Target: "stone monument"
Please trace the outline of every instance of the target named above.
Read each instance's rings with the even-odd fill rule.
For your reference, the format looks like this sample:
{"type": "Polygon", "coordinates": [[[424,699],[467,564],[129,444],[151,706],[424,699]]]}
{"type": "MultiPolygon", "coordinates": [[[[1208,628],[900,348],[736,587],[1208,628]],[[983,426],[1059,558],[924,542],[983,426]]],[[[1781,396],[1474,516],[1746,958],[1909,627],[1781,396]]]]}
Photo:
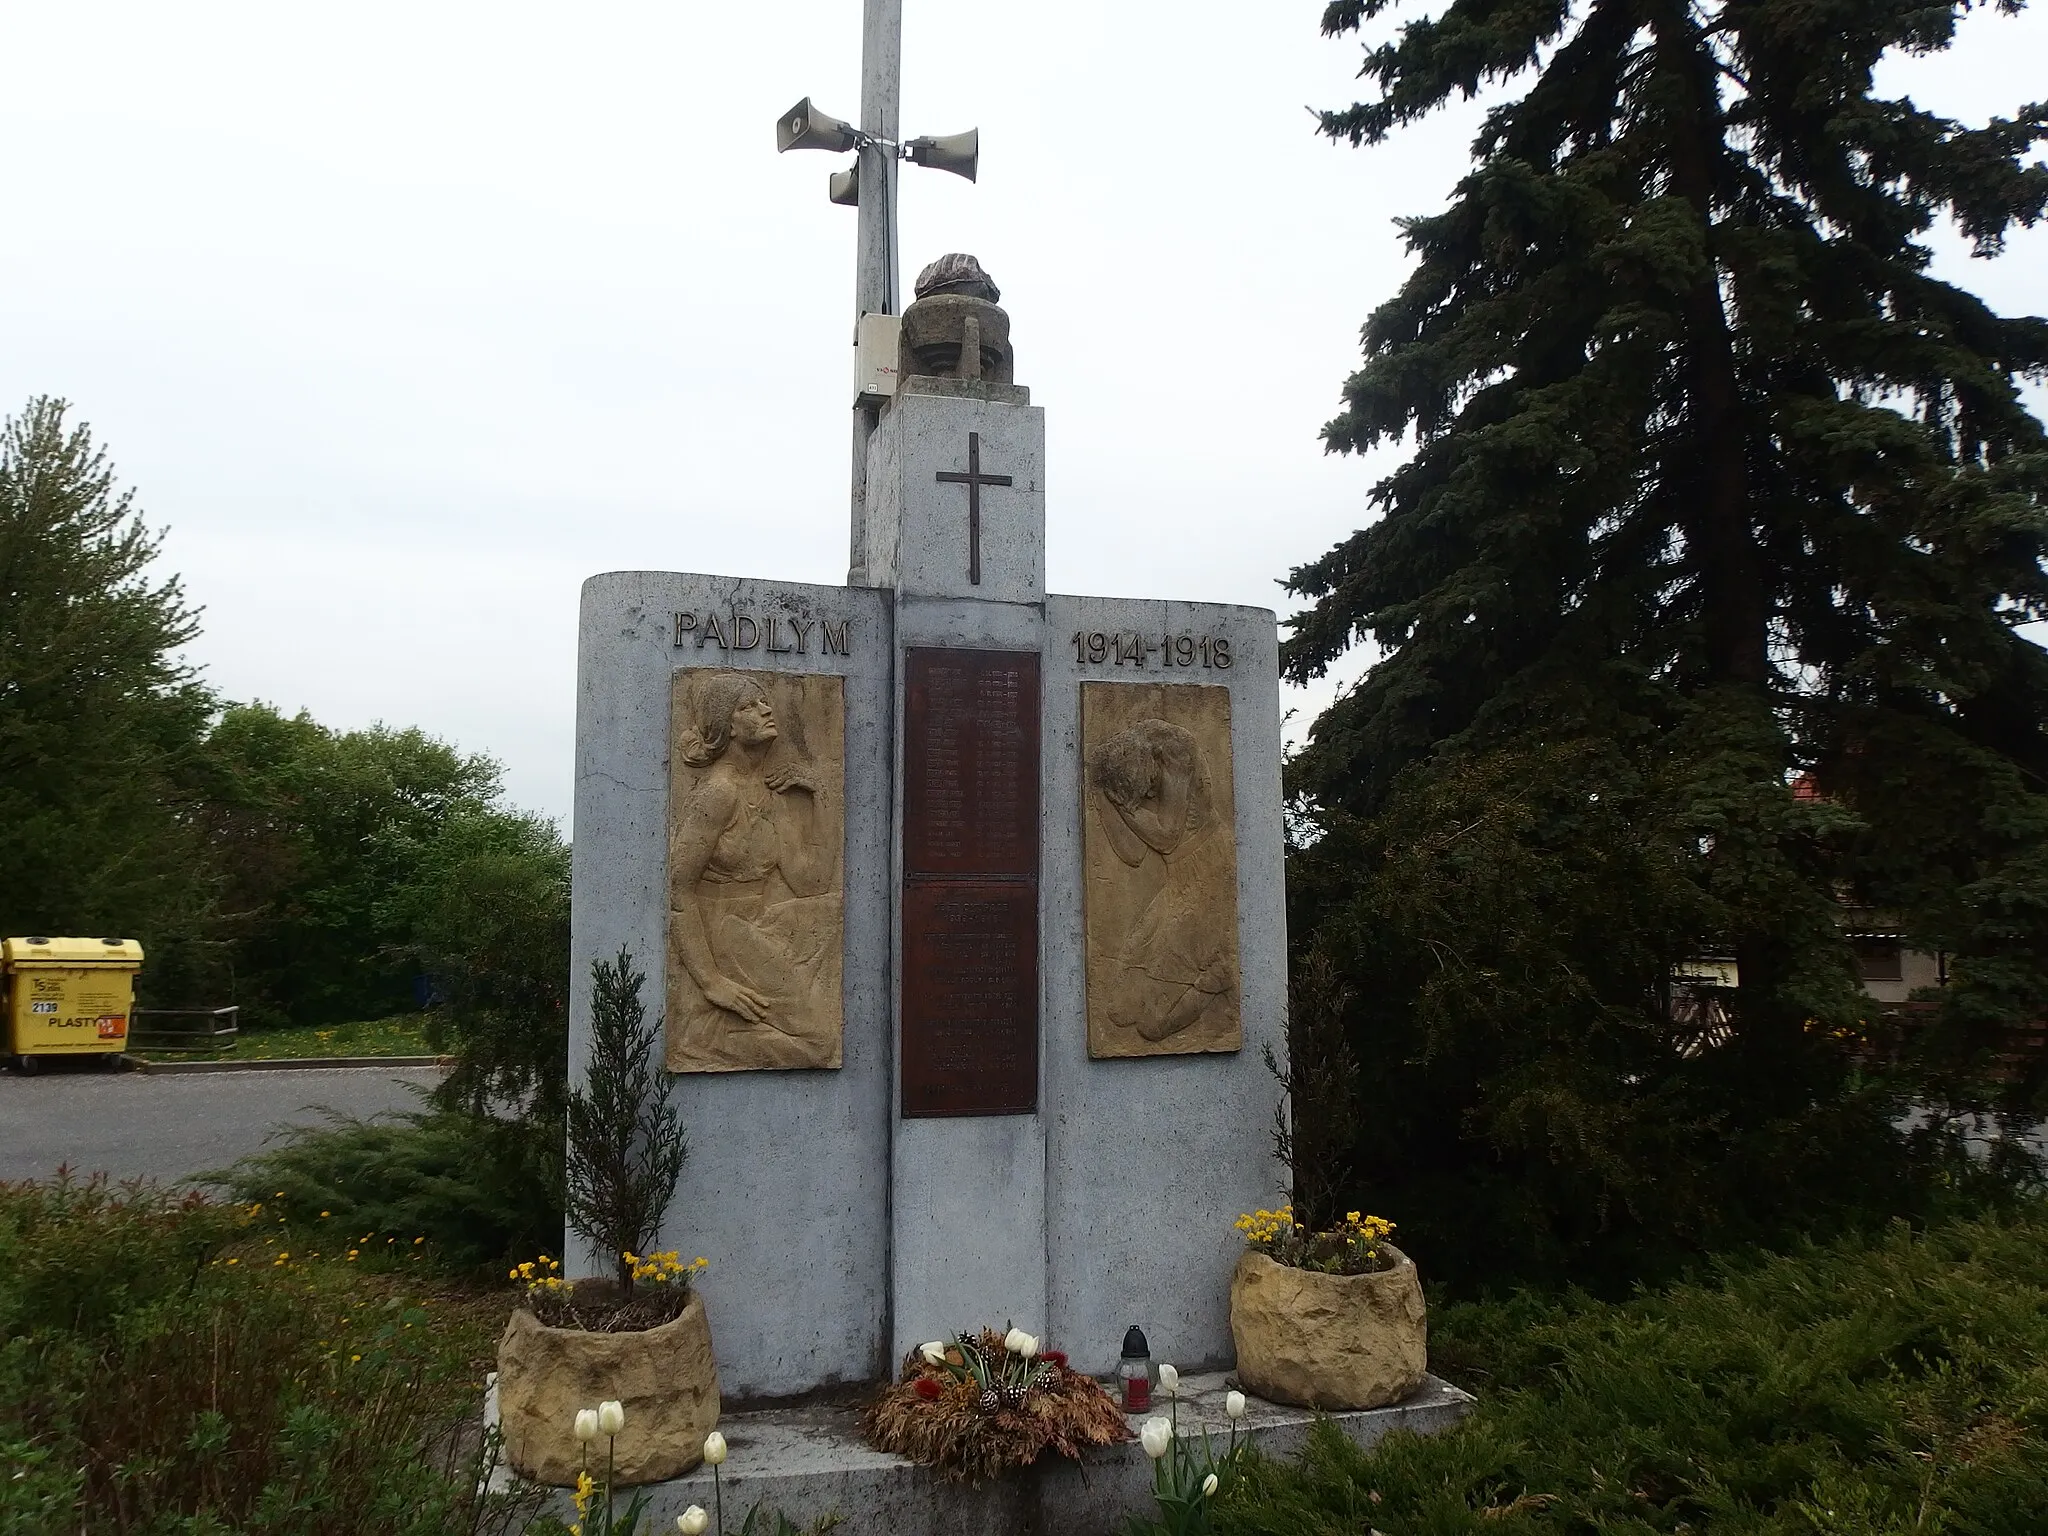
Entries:
{"type": "Polygon", "coordinates": [[[1188,1368],[1227,1365],[1235,1215],[1273,1201],[1285,1178],[1271,1143],[1280,1091],[1264,1053],[1284,1053],[1285,965],[1276,616],[1263,608],[1047,594],[1044,414],[1020,384],[999,290],[971,256],[949,255],[927,267],[901,320],[896,381],[866,448],[865,514],[855,527],[855,585],[828,587],[690,573],[612,572],[588,580],[580,607],[571,1072],[581,1073],[593,959],[629,949],[666,1005],[665,1046],[692,1149],[662,1242],[712,1260],[702,1285],[728,1399],[765,1399],[886,1376],[917,1342],[978,1325],[1017,1323],[1094,1371],[1111,1369],[1128,1326],[1142,1325],[1157,1355],[1188,1368]]]}

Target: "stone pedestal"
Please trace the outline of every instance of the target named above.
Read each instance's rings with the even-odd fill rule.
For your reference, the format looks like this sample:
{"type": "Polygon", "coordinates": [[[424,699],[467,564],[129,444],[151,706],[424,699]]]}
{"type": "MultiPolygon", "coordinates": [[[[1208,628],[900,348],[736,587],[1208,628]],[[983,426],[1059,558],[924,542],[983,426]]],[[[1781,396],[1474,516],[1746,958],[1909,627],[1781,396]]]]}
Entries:
{"type": "MultiPolygon", "coordinates": [[[[1091,1453],[1081,1463],[1054,1456],[980,1487],[961,1487],[895,1455],[872,1450],[858,1439],[852,1404],[827,1401],[732,1415],[721,1425],[732,1451],[721,1472],[729,1531],[756,1503],[772,1506],[802,1525],[837,1515],[844,1536],[956,1536],[962,1532],[1002,1532],[1009,1536],[1115,1536],[1132,1515],[1156,1515],[1149,1462],[1135,1441],[1091,1453]]],[[[1431,1376],[1408,1400],[1384,1409],[1324,1416],[1251,1399],[1244,1429],[1265,1456],[1298,1455],[1316,1418],[1323,1417],[1360,1446],[1369,1447],[1394,1430],[1426,1435],[1450,1429],[1470,1413],[1474,1399],[1456,1387],[1431,1376]]],[[[1198,1445],[1204,1428],[1219,1455],[1229,1443],[1223,1398],[1230,1385],[1221,1374],[1185,1377],[1180,1434],[1198,1445]]],[[[664,1530],[689,1506],[713,1507],[709,1468],[647,1489],[649,1528],[664,1530]]],[[[555,1507],[566,1519],[570,1513],[566,1496],[555,1507]]],[[[1144,1416],[1131,1417],[1134,1433],[1144,1416]]]]}

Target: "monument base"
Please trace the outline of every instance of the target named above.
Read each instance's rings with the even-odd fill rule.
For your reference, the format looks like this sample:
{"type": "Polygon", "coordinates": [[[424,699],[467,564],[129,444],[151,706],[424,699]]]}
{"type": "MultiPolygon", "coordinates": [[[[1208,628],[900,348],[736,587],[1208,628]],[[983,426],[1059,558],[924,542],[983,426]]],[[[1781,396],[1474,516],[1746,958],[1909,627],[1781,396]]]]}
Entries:
{"type": "MultiPolygon", "coordinates": [[[[959,1536],[963,1532],[999,1532],[1009,1536],[1115,1536],[1129,1515],[1152,1511],[1152,1467],[1136,1440],[1092,1453],[1082,1463],[1051,1455],[1033,1467],[978,1487],[962,1487],[897,1455],[875,1451],[858,1437],[856,1404],[840,1401],[731,1413],[719,1423],[731,1450],[722,1472],[727,1532],[737,1532],[746,1512],[759,1502],[775,1507],[804,1527],[828,1515],[840,1516],[839,1536],[959,1536]]],[[[1471,1413],[1474,1397],[1431,1375],[1413,1396],[1387,1408],[1326,1415],[1333,1424],[1360,1446],[1370,1446],[1394,1429],[1429,1435],[1450,1428],[1471,1413]]],[[[1182,1437],[1199,1440],[1205,1425],[1219,1454],[1230,1436],[1224,1406],[1228,1375],[1183,1375],[1179,1420],[1182,1437]]],[[[1299,1453],[1317,1413],[1248,1397],[1247,1430],[1264,1454],[1289,1458],[1299,1453]]],[[[691,1504],[713,1508],[712,1472],[706,1466],[687,1476],[645,1487],[647,1529],[665,1532],[691,1504]]],[[[566,1492],[556,1500],[564,1520],[574,1517],[566,1492]]],[[[1131,1416],[1134,1433],[1149,1414],[1131,1416]]]]}

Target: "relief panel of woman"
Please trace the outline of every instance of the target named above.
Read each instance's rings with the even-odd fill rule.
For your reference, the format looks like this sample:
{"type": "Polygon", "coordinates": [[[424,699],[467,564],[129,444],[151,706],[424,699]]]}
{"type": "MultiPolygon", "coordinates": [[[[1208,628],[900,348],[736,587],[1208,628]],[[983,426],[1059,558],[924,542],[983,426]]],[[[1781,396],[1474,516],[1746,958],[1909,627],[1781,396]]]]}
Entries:
{"type": "Polygon", "coordinates": [[[676,676],[673,698],[669,859],[669,970],[668,1065],[677,1071],[723,1071],[840,1066],[842,1058],[843,830],[843,684],[839,678],[730,671],[683,671],[676,676]]]}

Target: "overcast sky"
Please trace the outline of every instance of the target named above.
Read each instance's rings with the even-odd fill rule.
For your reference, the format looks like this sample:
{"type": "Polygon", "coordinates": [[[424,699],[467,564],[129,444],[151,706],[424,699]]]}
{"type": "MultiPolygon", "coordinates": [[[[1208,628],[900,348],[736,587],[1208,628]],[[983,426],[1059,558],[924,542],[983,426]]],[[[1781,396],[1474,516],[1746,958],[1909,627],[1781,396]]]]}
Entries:
{"type": "MultiPolygon", "coordinates": [[[[0,0],[0,131],[6,192],[0,251],[0,411],[42,392],[66,396],[112,454],[206,616],[193,656],[226,697],[267,700],[337,726],[414,724],[504,762],[513,799],[567,820],[571,799],[575,609],[580,581],[606,568],[670,568],[834,583],[844,579],[854,214],[824,201],[832,157],[773,153],[775,118],[801,95],[849,119],[858,111],[859,2],[289,5],[0,0]]],[[[976,252],[1004,289],[1023,381],[1048,413],[1049,579],[1054,590],[1282,605],[1276,580],[1359,525],[1379,464],[1323,456],[1316,436],[1357,356],[1357,328],[1406,270],[1393,219],[1439,208],[1462,168],[1477,109],[1453,111],[1370,152],[1319,141],[1303,108],[1351,102],[1359,45],[1318,36],[1322,0],[1122,0],[905,0],[904,133],[983,130],[980,184],[910,167],[903,174],[902,280],[946,249],[976,252]]],[[[1953,54],[1891,69],[1885,85],[1973,123],[2048,92],[2048,11],[1971,18],[1953,54]]],[[[2034,230],[1989,264],[1944,245],[1942,268],[2007,312],[2048,312],[2048,230],[2034,230]]]]}

